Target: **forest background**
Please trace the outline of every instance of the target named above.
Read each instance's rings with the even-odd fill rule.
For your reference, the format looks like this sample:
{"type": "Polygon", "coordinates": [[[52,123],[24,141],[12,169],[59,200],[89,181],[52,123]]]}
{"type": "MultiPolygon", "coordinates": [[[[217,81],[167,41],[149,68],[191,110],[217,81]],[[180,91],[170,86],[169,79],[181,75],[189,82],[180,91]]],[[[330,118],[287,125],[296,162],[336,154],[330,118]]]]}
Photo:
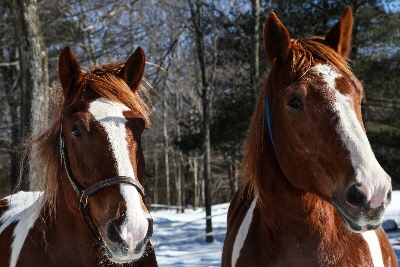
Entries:
{"type": "MultiPolygon", "coordinates": [[[[68,44],[84,68],[112,61],[125,60],[139,45],[145,50],[147,62],[145,76],[148,82],[146,86],[150,93],[152,126],[144,135],[144,148],[147,172],[155,177],[146,181],[146,186],[150,203],[183,206],[202,207],[207,199],[214,204],[228,202],[240,184],[239,170],[243,145],[258,92],[270,67],[263,52],[262,41],[263,23],[270,12],[275,12],[294,38],[312,35],[325,35],[342,14],[348,5],[352,8],[355,20],[350,57],[352,69],[365,87],[365,96],[362,106],[364,121],[369,139],[379,161],[392,178],[395,189],[400,187],[400,1],[382,0],[312,0],[251,0],[158,0],[3,0],[0,4],[0,198],[14,191],[20,170],[21,154],[19,148],[24,135],[35,133],[45,126],[48,120],[46,111],[51,104],[48,96],[53,84],[58,82],[57,71],[59,53],[68,44]],[[29,18],[32,24],[26,28],[22,22],[29,18]],[[27,57],[30,52],[30,57],[36,57],[36,64],[27,57]],[[208,197],[204,188],[211,189],[208,197]]],[[[22,172],[27,181],[29,176],[28,172],[22,172]]],[[[28,182],[22,186],[28,189],[28,182]]]]}

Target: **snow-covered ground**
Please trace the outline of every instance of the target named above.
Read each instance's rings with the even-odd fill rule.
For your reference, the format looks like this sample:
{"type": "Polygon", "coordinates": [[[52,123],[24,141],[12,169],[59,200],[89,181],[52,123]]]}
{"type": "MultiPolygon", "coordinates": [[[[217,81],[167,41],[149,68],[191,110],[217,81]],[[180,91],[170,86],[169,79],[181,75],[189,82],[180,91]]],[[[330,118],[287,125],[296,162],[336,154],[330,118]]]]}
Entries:
{"type": "MultiPolygon", "coordinates": [[[[385,213],[385,220],[389,220],[391,219],[395,221],[400,228],[400,191],[393,191],[392,198],[392,202],[391,204],[387,209],[385,213]]],[[[400,267],[400,230],[399,230],[395,232],[387,232],[387,234],[391,243],[396,254],[398,259],[399,265],[400,267]]]]}
{"type": "Polygon", "coordinates": [[[185,209],[185,213],[177,213],[173,210],[161,210],[152,212],[153,218],[155,223],[155,227],[152,242],[155,248],[158,263],[160,267],[174,266],[199,267],[220,266],[222,249],[226,228],[226,219],[229,204],[214,205],[212,208],[212,219],[214,235],[214,243],[205,243],[205,211],[201,209],[194,210],[190,209],[185,209]]]}
{"type": "MultiPolygon", "coordinates": [[[[152,240],[156,253],[158,262],[160,267],[174,266],[189,267],[201,267],[220,266],[222,249],[226,228],[226,217],[229,204],[214,205],[212,211],[213,218],[214,242],[210,244],[205,242],[205,211],[201,209],[194,210],[190,209],[185,209],[185,213],[178,213],[174,210],[160,210],[152,212],[153,217],[155,224],[154,234],[152,240]]],[[[392,204],[387,210],[385,218],[395,220],[400,226],[400,191],[394,191],[392,199],[392,204]]],[[[388,235],[399,260],[400,258],[400,231],[395,232],[389,232],[388,235]]]]}

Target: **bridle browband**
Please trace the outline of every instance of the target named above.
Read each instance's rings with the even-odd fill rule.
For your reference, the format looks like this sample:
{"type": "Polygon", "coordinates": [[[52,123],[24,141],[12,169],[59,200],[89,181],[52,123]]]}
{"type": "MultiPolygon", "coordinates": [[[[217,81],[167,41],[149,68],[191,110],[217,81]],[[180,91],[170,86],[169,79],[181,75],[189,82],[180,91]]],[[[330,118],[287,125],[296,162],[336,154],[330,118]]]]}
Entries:
{"type": "MultiPolygon", "coordinates": [[[[90,206],[88,200],[91,196],[102,189],[113,185],[120,184],[128,184],[134,186],[138,191],[144,201],[146,196],[143,187],[138,180],[125,176],[118,176],[107,178],[97,182],[85,189],[75,178],[72,173],[69,162],[67,150],[64,144],[63,130],[62,128],[63,116],[61,119],[60,142],[60,146],[61,166],[64,166],[67,174],[68,179],[72,187],[76,193],[79,198],[79,210],[85,224],[87,228],[93,237],[101,244],[102,240],[101,235],[97,227],[94,223],[90,210],[90,206]]],[[[153,221],[151,218],[147,218],[149,224],[147,233],[145,237],[142,241],[138,243],[137,248],[135,248],[135,253],[139,251],[138,246],[140,247],[146,244],[151,237],[153,232],[153,221]]]]}

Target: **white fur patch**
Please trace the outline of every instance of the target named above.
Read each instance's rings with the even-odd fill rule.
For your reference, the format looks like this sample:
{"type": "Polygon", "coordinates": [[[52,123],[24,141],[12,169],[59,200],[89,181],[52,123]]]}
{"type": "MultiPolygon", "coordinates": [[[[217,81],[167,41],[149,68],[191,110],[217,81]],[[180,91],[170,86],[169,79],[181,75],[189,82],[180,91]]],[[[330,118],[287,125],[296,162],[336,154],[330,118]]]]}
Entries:
{"type": "Polygon", "coordinates": [[[355,178],[357,183],[364,184],[360,188],[369,200],[371,199],[371,207],[375,208],[380,206],[386,198],[386,194],[390,188],[390,178],[382,168],[376,159],[372,151],[370,144],[354,110],[352,99],[348,96],[341,94],[336,88],[335,79],[341,77],[331,66],[325,65],[318,65],[314,67],[321,75],[329,88],[334,94],[336,100],[333,109],[338,113],[339,119],[337,130],[350,154],[352,165],[355,171],[356,176],[355,178]]]}
{"type": "Polygon", "coordinates": [[[10,267],[15,267],[17,263],[21,250],[30,230],[39,216],[41,210],[43,206],[43,192],[19,192],[19,193],[6,197],[10,204],[9,208],[3,215],[0,220],[3,223],[0,228],[0,235],[12,222],[18,222],[14,229],[13,238],[14,238],[11,246],[11,250],[10,267]]]}
{"type": "MultiPolygon", "coordinates": [[[[105,130],[115,159],[119,176],[126,176],[136,179],[136,177],[130,159],[127,140],[126,125],[127,120],[122,113],[129,110],[129,108],[120,103],[113,102],[104,98],[100,98],[90,103],[89,111],[105,130]]],[[[126,220],[121,229],[121,236],[127,243],[129,245],[135,244],[143,239],[147,231],[148,225],[147,218],[150,218],[150,214],[147,213],[142,209],[139,195],[136,188],[133,186],[125,184],[120,184],[121,193],[125,200],[127,205],[126,220]]],[[[141,255],[134,254],[135,258],[140,258],[141,255]]],[[[126,260],[122,258],[119,260],[126,260]]]]}
{"type": "Polygon", "coordinates": [[[94,117],[103,127],[107,134],[107,136],[113,151],[117,166],[118,174],[122,176],[126,176],[130,177],[135,178],[135,176],[132,165],[130,161],[128,149],[128,145],[126,139],[126,130],[125,126],[127,121],[123,114],[124,111],[129,111],[129,108],[124,105],[120,103],[113,102],[104,98],[99,98],[91,103],[90,106],[89,111],[94,117]]]}
{"type": "Polygon", "coordinates": [[[257,202],[257,198],[255,198],[251,204],[241,225],[236,236],[235,241],[233,246],[231,266],[233,267],[236,266],[236,263],[240,255],[240,252],[243,246],[245,240],[247,236],[253,216],[253,212],[255,208],[257,202]]]}
{"type": "Polygon", "coordinates": [[[335,83],[336,78],[342,77],[341,76],[341,74],[337,73],[331,66],[327,65],[318,64],[312,69],[314,69],[322,76],[328,87],[330,89],[337,91],[336,88],[336,81],[335,83]]]}
{"type": "Polygon", "coordinates": [[[367,243],[369,248],[373,263],[373,267],[384,267],[384,265],[382,256],[382,252],[380,246],[379,240],[377,236],[375,231],[368,231],[361,234],[367,243]]]}

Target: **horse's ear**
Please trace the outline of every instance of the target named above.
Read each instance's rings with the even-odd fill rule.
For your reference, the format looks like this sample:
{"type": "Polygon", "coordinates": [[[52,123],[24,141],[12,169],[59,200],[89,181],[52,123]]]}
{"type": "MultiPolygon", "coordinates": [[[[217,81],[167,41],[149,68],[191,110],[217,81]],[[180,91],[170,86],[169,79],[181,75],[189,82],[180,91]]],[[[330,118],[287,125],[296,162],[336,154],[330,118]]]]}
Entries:
{"type": "Polygon", "coordinates": [[[338,22],[328,33],[325,39],[326,43],[341,55],[341,56],[346,57],[349,53],[351,38],[353,22],[353,17],[352,12],[350,7],[347,7],[345,12],[342,17],[338,22]]]}
{"type": "Polygon", "coordinates": [[[272,11],[266,20],[264,27],[264,49],[267,56],[270,62],[272,63],[276,62],[281,63],[285,62],[289,55],[291,47],[291,39],[289,33],[287,29],[272,11]]]}
{"type": "Polygon", "coordinates": [[[126,62],[124,67],[121,71],[122,77],[132,90],[135,91],[139,86],[142,80],[144,72],[145,64],[145,55],[143,49],[139,46],[134,53],[130,56],[126,62]]]}
{"type": "Polygon", "coordinates": [[[79,62],[77,60],[71,51],[70,47],[66,46],[62,51],[59,57],[59,79],[63,88],[63,92],[64,96],[68,96],[75,87],[81,83],[82,79],[82,74],[79,62]]]}

